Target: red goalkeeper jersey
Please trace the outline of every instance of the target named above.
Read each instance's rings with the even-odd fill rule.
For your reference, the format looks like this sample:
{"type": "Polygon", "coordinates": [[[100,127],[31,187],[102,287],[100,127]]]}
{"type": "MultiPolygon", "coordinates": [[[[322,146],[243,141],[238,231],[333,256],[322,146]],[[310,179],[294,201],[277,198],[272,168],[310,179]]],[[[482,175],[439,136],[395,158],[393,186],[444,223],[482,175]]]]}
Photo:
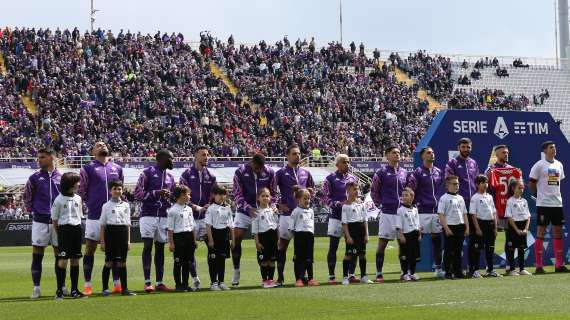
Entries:
{"type": "Polygon", "coordinates": [[[519,168],[496,168],[490,169],[489,176],[489,181],[490,187],[494,190],[495,204],[499,218],[503,219],[505,211],[507,200],[508,200],[507,195],[509,182],[513,179],[520,179],[522,176],[522,172],[519,168]]]}

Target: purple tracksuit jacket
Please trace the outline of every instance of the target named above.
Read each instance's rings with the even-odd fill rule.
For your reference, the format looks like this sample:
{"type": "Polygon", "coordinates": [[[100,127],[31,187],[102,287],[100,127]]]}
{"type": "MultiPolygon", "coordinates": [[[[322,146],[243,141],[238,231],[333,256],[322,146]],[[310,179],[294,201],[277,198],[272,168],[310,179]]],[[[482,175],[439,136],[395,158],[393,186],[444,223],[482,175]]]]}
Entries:
{"type": "Polygon", "coordinates": [[[439,199],[443,192],[443,174],[441,170],[434,166],[430,169],[422,165],[422,166],[415,169],[408,177],[407,187],[409,187],[414,191],[415,195],[414,202],[417,206],[420,214],[437,214],[437,208],[439,199]]]}
{"type": "Polygon", "coordinates": [[[120,180],[124,182],[123,172],[121,166],[113,162],[109,161],[104,164],[97,160],[94,160],[83,166],[80,171],[80,185],[78,193],[85,203],[88,211],[87,219],[96,220],[100,218],[102,206],[110,199],[110,193],[108,187],[108,182],[115,180],[120,180]]]}
{"type": "Polygon", "coordinates": [[[313,178],[309,171],[300,167],[294,168],[288,165],[286,165],[277,171],[275,175],[276,183],[279,189],[279,204],[284,204],[290,209],[286,212],[281,213],[285,216],[290,216],[293,209],[297,207],[297,205],[293,193],[293,187],[297,185],[303,188],[313,188],[314,190],[315,184],[313,178]]]}
{"type": "MultiPolygon", "coordinates": [[[[195,165],[193,165],[183,173],[180,178],[179,183],[188,187],[191,191],[191,203],[198,206],[202,207],[210,203],[211,197],[211,190],[216,184],[216,177],[211,171],[204,167],[200,172],[195,165]]],[[[205,219],[205,212],[198,212],[194,210],[193,214],[195,220],[205,219]]]]}
{"type": "Polygon", "coordinates": [[[401,203],[401,197],[403,189],[406,185],[408,173],[404,168],[400,167],[396,169],[392,166],[386,165],[379,169],[374,175],[371,187],[371,197],[377,208],[381,209],[382,214],[388,214],[395,215],[401,203]]]}
{"type": "Polygon", "coordinates": [[[60,181],[63,174],[59,170],[55,169],[51,174],[44,170],[39,170],[30,176],[25,186],[25,190],[23,195],[23,199],[27,211],[32,215],[33,221],[44,223],[51,223],[51,207],[53,202],[60,192],[60,181]]]}
{"type": "Polygon", "coordinates": [[[346,190],[346,184],[349,182],[358,182],[358,178],[350,173],[342,174],[337,170],[326,177],[322,187],[322,202],[330,208],[329,218],[341,220],[342,214],[342,202],[347,199],[346,190]]]}
{"type": "Polygon", "coordinates": [[[171,191],[175,188],[175,180],[172,174],[166,171],[162,171],[156,166],[152,166],[147,168],[140,174],[134,193],[136,200],[141,201],[142,205],[140,215],[142,217],[146,216],[157,217],[167,217],[167,213],[166,211],[171,205],[170,199],[166,199],[160,196],[160,190],[165,189],[171,191]]]}

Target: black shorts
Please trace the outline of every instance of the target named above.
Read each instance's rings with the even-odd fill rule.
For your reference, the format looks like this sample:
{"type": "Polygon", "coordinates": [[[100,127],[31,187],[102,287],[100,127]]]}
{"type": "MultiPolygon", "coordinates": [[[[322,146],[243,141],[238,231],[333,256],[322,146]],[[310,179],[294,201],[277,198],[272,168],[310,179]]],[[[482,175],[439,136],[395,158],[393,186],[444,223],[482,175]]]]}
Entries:
{"type": "Polygon", "coordinates": [[[125,225],[105,225],[105,261],[126,262],[128,250],[129,233],[129,227],[125,225]]]}
{"type": "Polygon", "coordinates": [[[565,224],[563,208],[561,207],[537,207],[537,226],[548,226],[550,223],[554,226],[561,226],[565,224]]]}
{"type": "Polygon", "coordinates": [[[469,237],[469,243],[470,247],[483,248],[486,246],[494,246],[496,238],[495,233],[495,221],[491,220],[487,220],[477,219],[479,227],[482,232],[482,236],[478,236],[475,231],[475,226],[469,237]]]}
{"type": "Polygon", "coordinates": [[[277,231],[272,229],[268,230],[268,231],[258,234],[259,241],[263,247],[263,249],[257,252],[258,260],[261,261],[277,261],[277,231]]]}
{"type": "Polygon", "coordinates": [[[346,248],[345,253],[347,255],[352,255],[365,254],[366,252],[365,234],[364,223],[360,222],[356,222],[352,223],[347,224],[350,236],[353,240],[353,245],[346,244],[346,248]]]}
{"type": "Polygon", "coordinates": [[[193,260],[196,247],[196,244],[194,236],[194,232],[190,232],[186,231],[187,232],[173,233],[173,239],[175,248],[173,254],[175,261],[189,261],[193,260]]]}
{"type": "Polygon", "coordinates": [[[214,259],[218,256],[225,258],[230,258],[230,228],[220,229],[216,229],[212,227],[211,229],[212,233],[212,237],[214,242],[214,248],[208,248],[208,258],[214,259]]]}
{"type": "Polygon", "coordinates": [[[301,262],[305,261],[308,262],[313,262],[314,244],[314,234],[311,232],[304,231],[302,232],[294,232],[294,256],[293,260],[301,262]]]}
{"type": "MultiPolygon", "coordinates": [[[[520,235],[514,230],[510,224],[509,223],[506,233],[506,246],[509,248],[520,248],[524,249],[527,248],[527,236],[525,235],[520,235]]],[[[518,230],[523,230],[526,226],[526,221],[515,221],[516,226],[517,225],[518,230]]]]}
{"type": "Polygon", "coordinates": [[[419,238],[420,234],[419,230],[415,230],[404,234],[406,241],[404,244],[400,244],[400,253],[408,258],[406,259],[419,260],[421,254],[420,249],[420,242],[419,238]]]}
{"type": "Polygon", "coordinates": [[[80,225],[59,225],[58,228],[58,239],[59,257],[63,259],[78,259],[82,257],[82,251],[81,251],[83,240],[83,231],[80,225]]]}

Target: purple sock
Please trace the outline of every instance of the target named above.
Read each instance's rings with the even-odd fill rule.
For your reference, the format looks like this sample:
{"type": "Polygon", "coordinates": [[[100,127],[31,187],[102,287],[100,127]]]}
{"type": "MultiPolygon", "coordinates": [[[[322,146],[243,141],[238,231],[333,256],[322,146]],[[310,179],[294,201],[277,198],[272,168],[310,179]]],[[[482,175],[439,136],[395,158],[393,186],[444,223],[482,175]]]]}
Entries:
{"type": "Polygon", "coordinates": [[[31,273],[34,286],[40,286],[41,277],[42,273],[42,266],[43,254],[35,254],[35,252],[32,256],[31,273]]]}
{"type": "Polygon", "coordinates": [[[197,269],[196,258],[194,257],[190,264],[190,273],[193,278],[197,277],[197,269]]]}
{"type": "Polygon", "coordinates": [[[150,252],[147,253],[143,251],[142,256],[142,260],[143,270],[145,282],[150,279],[151,271],[151,269],[152,257],[150,252]]]}
{"type": "Polygon", "coordinates": [[[158,244],[158,242],[155,246],[154,265],[155,265],[156,277],[156,281],[158,282],[162,282],[163,278],[164,270],[164,244],[158,244]]]}
{"type": "Polygon", "coordinates": [[[91,282],[92,271],[94,263],[94,256],[90,255],[85,255],[83,258],[83,264],[84,278],[85,282],[91,282]]]}
{"type": "Polygon", "coordinates": [[[381,274],[382,272],[383,267],[384,259],[385,254],[383,253],[377,252],[376,255],[376,266],[377,274],[381,274]]]}

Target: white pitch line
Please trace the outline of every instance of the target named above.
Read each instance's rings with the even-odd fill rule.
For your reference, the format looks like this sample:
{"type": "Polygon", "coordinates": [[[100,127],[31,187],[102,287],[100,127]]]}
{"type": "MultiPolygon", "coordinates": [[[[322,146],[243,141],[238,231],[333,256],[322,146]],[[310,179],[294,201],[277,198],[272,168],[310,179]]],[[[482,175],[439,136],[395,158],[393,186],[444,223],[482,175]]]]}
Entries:
{"type": "MultiPolygon", "coordinates": [[[[386,309],[400,308],[415,307],[433,307],[440,306],[455,305],[480,303],[492,302],[495,300],[470,300],[468,301],[455,301],[441,302],[425,304],[404,305],[394,306],[389,306],[383,307],[386,309]]],[[[509,300],[525,300],[532,299],[532,297],[514,297],[509,300]]]]}

